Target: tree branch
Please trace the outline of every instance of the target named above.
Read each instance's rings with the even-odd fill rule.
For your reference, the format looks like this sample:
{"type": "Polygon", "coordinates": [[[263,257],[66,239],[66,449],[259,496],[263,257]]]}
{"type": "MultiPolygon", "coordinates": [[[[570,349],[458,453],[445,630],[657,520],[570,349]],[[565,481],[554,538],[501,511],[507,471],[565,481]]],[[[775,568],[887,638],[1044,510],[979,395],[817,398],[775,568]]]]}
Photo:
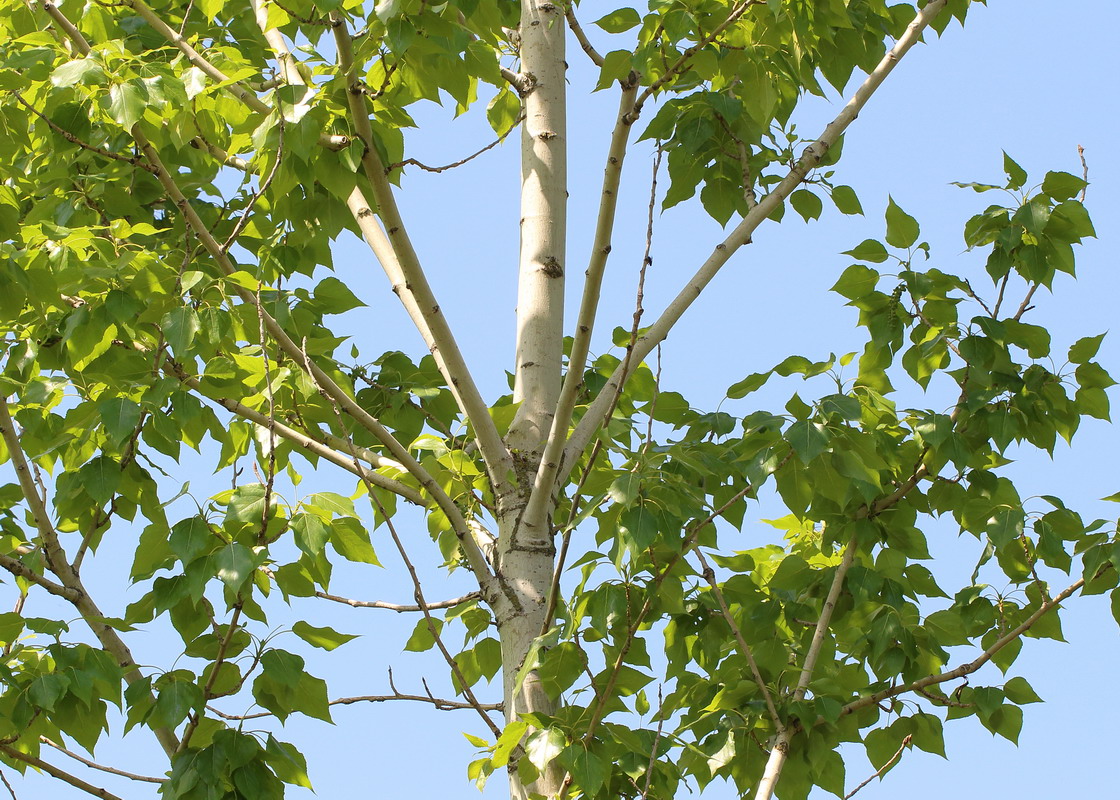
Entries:
{"type": "MultiPolygon", "coordinates": [[[[186,374],[181,365],[168,358],[163,365],[163,370],[177,379],[187,387],[230,412],[265,428],[272,428],[277,435],[299,446],[304,450],[345,469],[360,478],[366,479],[381,488],[394,493],[417,505],[428,506],[431,502],[413,488],[379,473],[364,469],[343,453],[323,443],[314,436],[300,432],[278,421],[271,421],[266,415],[230,398],[218,397],[205,393],[198,380],[186,374]]],[[[380,456],[364,448],[360,448],[359,456],[375,467],[389,466],[405,470],[400,463],[380,456]]]]}
{"type": "Polygon", "coordinates": [[[317,590],[314,595],[319,598],[350,606],[356,608],[376,608],[394,611],[399,613],[423,611],[425,608],[429,610],[451,608],[473,600],[483,599],[480,592],[472,592],[462,596],[448,600],[427,603],[423,606],[419,605],[407,605],[397,604],[381,601],[360,601],[330,594],[317,590]]]}
{"type": "Polygon", "coordinates": [[[733,24],[752,6],[765,4],[767,0],[743,0],[732,9],[727,18],[710,33],[695,44],[685,50],[673,65],[667,69],[665,73],[642,92],[635,102],[630,121],[635,121],[640,115],[645,103],[654,93],[684,70],[693,56],[709,44],[713,42],[729,27],[733,24]]]}
{"type": "MultiPolygon", "coordinates": [[[[212,663],[210,675],[203,689],[203,703],[215,698],[213,688],[221,672],[221,668],[226,661],[227,652],[232,639],[238,628],[243,606],[243,602],[239,599],[234,605],[234,609],[224,635],[219,643],[216,655],[212,663]]],[[[179,753],[185,752],[193,735],[204,715],[196,711],[192,711],[185,726],[180,740],[179,753]]],[[[264,514],[267,515],[267,506],[264,514]]]]}
{"type": "Polygon", "coordinates": [[[523,119],[523,115],[519,115],[507,130],[496,139],[490,143],[466,157],[451,163],[442,166],[434,167],[425,164],[413,158],[409,158],[389,165],[385,168],[386,174],[409,165],[414,165],[424,171],[432,173],[441,173],[464,165],[492,149],[502,143],[523,119]]]}
{"type": "Polygon", "coordinates": [[[11,93],[27,110],[42,120],[55,132],[67,140],[81,148],[111,160],[121,161],[148,171],[152,171],[151,166],[144,163],[138,155],[130,156],[125,156],[88,143],[58,125],[28,102],[19,91],[12,89],[11,93]]]}
{"type": "Polygon", "coordinates": [[[604,60],[591,43],[575,15],[574,8],[574,4],[570,0],[566,3],[565,10],[565,16],[571,30],[581,47],[591,60],[598,67],[603,67],[604,60]]]}
{"type": "Polygon", "coordinates": [[[74,787],[103,800],[123,800],[105,789],[93,785],[49,763],[14,748],[6,744],[0,744],[0,752],[12,759],[32,766],[74,787]]]}
{"type": "MultiPolygon", "coordinates": [[[[105,616],[91,598],[68,560],[48,515],[44,498],[39,492],[24,452],[11,415],[7,397],[0,395],[0,436],[4,440],[21,489],[37,529],[46,565],[68,591],[64,595],[47,586],[48,581],[35,582],[70,601],[105,650],[111,654],[124,671],[124,678],[130,685],[142,677],[130,650],[115,630],[104,622],[105,616]]],[[[178,742],[172,730],[160,727],[152,729],[163,749],[169,756],[175,752],[178,742]]],[[[2,563],[7,570],[10,566],[6,563],[2,563]]]]}
{"type": "Polygon", "coordinates": [[[168,779],[163,778],[140,775],[97,763],[83,757],[46,737],[41,735],[38,740],[90,768],[130,779],[135,781],[162,784],[168,779]]]}
{"type": "Polygon", "coordinates": [[[870,783],[876,778],[882,776],[895,762],[899,760],[906,748],[910,746],[913,736],[909,734],[904,737],[900,746],[893,756],[871,776],[857,786],[850,792],[845,795],[843,800],[849,800],[856,794],[870,783]]]}
{"type": "Polygon", "coordinates": [[[631,75],[629,80],[622,88],[619,109],[612,135],[604,173],[598,217],[567,369],[540,464],[535,475],[532,493],[526,515],[532,518],[548,503],[555,488],[570,425],[584,376],[606,266],[609,255],[617,208],[620,180],[631,126],[626,120],[632,108],[637,88],[636,75],[631,75]]]}
{"type": "MultiPolygon", "coordinates": [[[[804,699],[814,670],[816,661],[820,654],[845,577],[853,562],[858,538],[853,535],[836,570],[802,666],[797,685],[793,694],[793,702],[804,699]]],[[[788,756],[789,745],[796,728],[790,725],[781,725],[756,792],[755,800],[770,800],[788,756]]]]}
{"type": "Polygon", "coordinates": [[[896,696],[914,691],[918,692],[926,687],[936,685],[972,674],[985,664],[1001,649],[1027,632],[1036,622],[1084,586],[1085,578],[1080,578],[1049,601],[1044,601],[1025,621],[992,644],[975,659],[950,671],[920,679],[909,684],[881,691],[852,702],[842,708],[839,716],[845,716],[865,707],[876,704],[896,696]]]}
{"type": "Polygon", "coordinates": [[[22,578],[44,589],[49,593],[65,599],[73,603],[77,602],[80,595],[77,591],[52,581],[35,572],[22,562],[8,555],[0,555],[0,566],[15,576],[22,578]]]}
{"type": "MultiPolygon", "coordinates": [[[[480,703],[476,706],[469,703],[441,698],[428,695],[415,695],[396,692],[391,695],[377,695],[346,697],[329,701],[328,706],[357,704],[362,702],[377,703],[396,701],[409,701],[427,703],[442,711],[475,709],[480,708],[486,711],[502,711],[503,707],[502,703],[480,703]]],[[[229,721],[243,721],[264,718],[273,716],[272,712],[260,712],[242,715],[234,715],[223,712],[211,706],[207,706],[207,709],[222,719],[229,721]]]]}
{"type": "Polygon", "coordinates": [[[419,609],[423,614],[429,630],[437,647],[440,651],[459,684],[461,690],[470,706],[474,708],[496,738],[501,735],[501,730],[488,715],[475,695],[456,661],[443,642],[439,630],[430,612],[431,607],[425,600],[421,582],[416,571],[398,534],[392,519],[385,511],[377,497],[371,493],[370,497],[376,505],[384,520],[395,545],[405,565],[413,584],[415,598],[419,609]]]}
{"type": "Polygon", "coordinates": [[[500,436],[429,283],[405,227],[383,164],[374,144],[374,137],[363,95],[357,88],[360,80],[353,57],[350,38],[341,15],[331,11],[340,69],[346,74],[349,87],[348,96],[352,120],[365,148],[362,158],[363,169],[371,184],[378,213],[385,227],[384,231],[374,222],[372,210],[360,190],[356,189],[347,200],[347,205],[405,308],[435,359],[460,409],[470,422],[496,497],[502,496],[509,488],[508,475],[512,468],[512,459],[500,436]]]}
{"type": "MultiPolygon", "coordinates": [[[[945,6],[948,0],[933,0],[920,11],[904,33],[862,84],[839,114],[825,129],[818,140],[807,147],[800,158],[780,183],[751,209],[724,241],[716,245],[714,251],[636,345],[633,364],[637,365],[664,339],[680,318],[736,251],[750,240],[753,233],[802,182],[855,119],[874,93],[899,62],[920,38],[923,31],[945,6]]],[[[564,480],[577,459],[603,424],[612,392],[629,378],[630,370],[620,366],[611,376],[577,426],[565,448],[564,463],[557,479],[564,480]]]]}
{"type": "Polygon", "coordinates": [[[711,588],[713,595],[716,599],[723,617],[729,626],[736,640],[741,654],[747,662],[753,678],[764,700],[769,714],[776,730],[781,731],[783,726],[771,693],[763,679],[752,651],[731,612],[711,566],[698,546],[694,550],[702,567],[702,575],[711,588]]]}

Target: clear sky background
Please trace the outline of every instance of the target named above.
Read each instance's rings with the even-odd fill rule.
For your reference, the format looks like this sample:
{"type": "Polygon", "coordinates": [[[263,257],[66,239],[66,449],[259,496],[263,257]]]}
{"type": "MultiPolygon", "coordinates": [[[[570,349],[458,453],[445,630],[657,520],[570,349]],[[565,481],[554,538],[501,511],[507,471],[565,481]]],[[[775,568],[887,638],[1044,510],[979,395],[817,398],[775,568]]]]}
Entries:
{"type": "MultiPolygon", "coordinates": [[[[1116,253],[1120,216],[1120,167],[1116,155],[1119,10],[1107,0],[993,2],[973,9],[965,30],[954,23],[943,37],[911,51],[850,129],[836,180],[854,186],[868,216],[847,218],[826,207],[823,219],[807,226],[795,215],[763,226],[683,319],[663,348],[663,389],[683,392],[696,407],[713,409],[731,383],[796,353],[814,358],[861,349],[864,340],[842,298],[827,291],[851,259],[838,254],[868,237],[881,238],[888,193],[920,222],[937,267],[982,277],[978,259],[963,252],[961,231],[967,218],[998,199],[949,186],[953,180],[1001,183],[1004,148],[1039,181],[1048,168],[1080,173],[1077,145],[1084,145],[1091,183],[1086,200],[1099,236],[1078,250],[1078,281],[1059,276],[1054,297],[1040,291],[1028,320],[1051,328],[1059,357],[1073,340],[1113,328],[1120,291],[1116,253]]],[[[1120,704],[1111,688],[1120,658],[1120,636],[1105,598],[1077,598],[1063,612],[1067,644],[1030,640],[1010,673],[1027,677],[1047,703],[1028,707],[1019,748],[989,734],[973,719],[945,725],[949,762],[913,749],[883,783],[864,788],[859,798],[1104,797],[1114,794],[1115,720],[1120,704]]],[[[518,144],[511,140],[465,167],[440,176],[409,171],[399,198],[431,280],[487,398],[506,392],[505,371],[512,366],[517,237],[518,144]]],[[[441,713],[419,705],[395,703],[335,708],[336,727],[293,717],[278,735],[305,750],[319,798],[475,797],[464,770],[474,751],[460,732],[483,733],[471,712],[441,713]]],[[[328,680],[332,696],[387,693],[386,668],[392,667],[400,691],[417,691],[424,675],[437,693],[447,686],[443,662],[401,651],[415,619],[377,610],[353,610],[318,601],[294,603],[287,622],[300,618],[364,636],[329,655],[311,650],[289,634],[276,642],[307,657],[309,671],[328,680]]],[[[577,303],[616,98],[612,91],[589,95],[595,77],[574,42],[570,48],[571,233],[569,243],[570,303],[577,303]]],[[[1116,516],[1120,507],[1096,501],[1120,489],[1116,460],[1120,429],[1087,420],[1072,448],[1059,445],[1053,458],[1026,454],[1013,469],[1023,495],[1058,494],[1087,518],[1116,516]]],[[[367,358],[395,348],[417,356],[424,350],[367,249],[349,240],[337,246],[336,271],[368,305],[341,320],[367,358]]],[[[628,325],[644,237],[651,159],[640,145],[630,153],[595,352],[604,351],[613,325],[628,325]]],[[[695,204],[658,216],[645,306],[651,321],[724,234],[695,204]]],[[[409,134],[409,155],[432,165],[457,160],[490,140],[481,107],[453,123],[450,111],[431,107],[418,115],[436,127],[409,134]]],[[[411,603],[411,589],[381,531],[374,540],[387,569],[372,573],[338,569],[332,591],[353,597],[411,603]]],[[[112,614],[142,594],[137,588],[121,591],[128,570],[128,530],[114,530],[120,551],[103,551],[94,585],[112,614]]],[[[952,525],[930,528],[935,574],[949,573],[945,588],[962,586],[975,560],[973,542],[960,542],[952,525]]],[[[138,772],[160,774],[162,758],[145,736],[131,735],[98,758],[138,772]]],[[[228,486],[228,476],[210,477],[212,458],[186,459],[178,474],[200,498],[228,486]]],[[[21,800],[88,795],[6,770],[21,800]]],[[[841,107],[811,100],[795,117],[802,135],[813,138],[841,107]]],[[[800,386],[788,383],[723,408],[738,413],[780,405],[800,386]]],[[[349,495],[354,481],[326,467],[306,479],[290,498],[326,487],[349,495]]],[[[164,634],[155,631],[130,638],[143,662],[166,666],[164,634]]],[[[473,588],[464,578],[428,571],[428,598],[451,597],[473,588]]],[[[404,520],[414,561],[436,560],[420,520],[404,520]]],[[[743,550],[774,536],[769,528],[748,524],[724,545],[743,550]]],[[[123,798],[155,797],[152,786],[97,778],[123,798]]],[[[1106,339],[1099,360],[1120,374],[1120,333],[1106,339]]],[[[856,747],[849,762],[849,790],[873,772],[856,747]]],[[[915,390],[904,402],[944,409],[956,396],[933,391],[925,398],[915,390]]],[[[580,15],[588,22],[617,5],[585,0],[580,15]]],[[[729,800],[735,792],[717,781],[702,797],[729,800]]],[[[500,773],[483,796],[500,799],[506,792],[500,773]]],[[[500,681],[478,693],[484,701],[500,699],[500,681]]],[[[1001,683],[990,665],[973,682],[1001,683]]],[[[170,513],[173,521],[193,512],[183,501],[170,513]]],[[[28,613],[46,614],[50,606],[37,603],[28,613]]]]}

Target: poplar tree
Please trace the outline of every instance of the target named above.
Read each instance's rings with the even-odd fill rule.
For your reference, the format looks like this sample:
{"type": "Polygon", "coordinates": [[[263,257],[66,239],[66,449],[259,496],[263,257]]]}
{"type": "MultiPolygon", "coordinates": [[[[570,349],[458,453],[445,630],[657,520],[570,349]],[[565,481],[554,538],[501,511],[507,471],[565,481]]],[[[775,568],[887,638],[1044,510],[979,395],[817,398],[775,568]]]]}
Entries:
{"type": "MultiPolygon", "coordinates": [[[[860,742],[883,773],[911,746],[943,753],[942,722],[968,716],[1013,741],[1036,694],[1023,676],[1007,675],[1027,637],[1060,638],[1059,607],[1076,594],[1109,592],[1119,608],[1116,525],[1084,518],[1058,498],[1023,499],[1005,470],[1009,447],[1053,451],[1087,417],[1108,419],[1110,375],[1094,360],[1103,336],[1086,336],[1061,353],[1029,314],[1059,273],[1075,273],[1075,246],[1095,232],[1083,204],[1087,176],[1055,171],[1033,179],[1008,156],[998,185],[967,184],[992,203],[964,225],[965,246],[984,255],[985,276],[932,267],[918,221],[890,200],[882,236],[856,245],[831,289],[858,312],[862,353],[797,355],[725,379],[736,402],[781,379],[807,379],[784,406],[738,414],[701,408],[660,383],[654,352],[719,272],[782,214],[817,219],[826,201],[848,215],[863,209],[836,166],[849,128],[911,49],[967,17],[968,0],[889,4],[884,0],[650,0],[647,8],[545,0],[244,0],[99,0],[86,4],[0,0],[0,316],[3,333],[0,432],[9,481],[0,490],[0,562],[14,610],[0,615],[0,764],[21,771],[33,768],[102,799],[121,777],[154,784],[128,796],[268,799],[311,781],[301,746],[272,724],[298,714],[329,722],[337,704],[395,699],[464,710],[478,757],[466,767],[470,779],[508,778],[510,798],[671,798],[726,777],[743,797],[803,799],[814,786],[846,796],[842,743],[860,742]],[[409,146],[416,105],[425,100],[487,117],[497,141],[520,142],[520,241],[510,394],[485,397],[448,321],[432,263],[454,263],[486,242],[417,243],[397,202],[417,170],[448,170],[419,162],[409,146]],[[641,146],[669,175],[661,207],[694,201],[726,228],[722,241],[700,243],[671,303],[625,320],[598,318],[628,150],[641,146]],[[354,637],[316,623],[315,610],[332,601],[415,614],[406,650],[435,652],[456,696],[392,687],[392,694],[341,699],[305,668],[304,647],[334,650],[354,637]],[[361,307],[331,249],[343,237],[360,237],[428,352],[379,354],[376,341],[336,336],[328,317],[361,307]],[[603,144],[602,182],[590,252],[570,253],[567,110],[592,89],[618,98],[603,144]],[[379,570],[374,544],[394,550],[415,594],[408,606],[332,594],[332,569],[379,570]],[[940,517],[975,539],[979,563],[968,585],[948,587],[928,558],[926,530],[940,517]],[[167,758],[138,775],[97,761],[98,744],[116,722],[150,732],[167,758]],[[141,598],[127,605],[89,590],[85,577],[125,548],[141,598]],[[208,457],[231,487],[208,497],[177,497],[184,446],[208,457]],[[831,123],[807,139],[789,121],[802,99],[831,90],[850,93],[831,123]],[[781,504],[780,543],[740,549],[761,497],[781,504]],[[130,648],[138,629],[170,632],[162,663],[140,663],[130,648]],[[424,584],[435,567],[470,576],[472,591],[449,600],[424,584]],[[300,475],[330,471],[338,490],[299,494],[300,475]],[[898,404],[895,383],[927,389],[923,409],[898,404]],[[423,519],[442,563],[416,561],[423,519]],[[573,59],[590,60],[594,86],[571,80],[573,59]]],[[[355,613],[352,631],[377,637],[378,617],[355,613]]],[[[516,272],[487,264],[481,282],[516,272]]],[[[515,187],[483,185],[478,202],[515,187]]]]}

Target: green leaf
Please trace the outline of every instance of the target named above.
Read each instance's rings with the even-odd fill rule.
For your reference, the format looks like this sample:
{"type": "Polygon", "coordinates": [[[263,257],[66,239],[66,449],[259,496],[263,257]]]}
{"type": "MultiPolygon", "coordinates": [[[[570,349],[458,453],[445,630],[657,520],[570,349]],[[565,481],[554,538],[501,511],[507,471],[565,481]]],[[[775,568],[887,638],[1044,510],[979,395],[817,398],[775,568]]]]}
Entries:
{"type": "Polygon", "coordinates": [[[328,627],[315,627],[302,620],[293,623],[292,630],[299,637],[313,646],[330,651],[358,637],[354,635],[340,633],[328,627]]]}
{"type": "Polygon", "coordinates": [[[339,314],[357,307],[364,307],[365,303],[359,300],[343,282],[333,277],[327,277],[316,285],[314,292],[314,297],[317,303],[321,304],[326,314],[339,314]]]}
{"type": "Polygon", "coordinates": [[[593,23],[609,33],[616,34],[624,32],[640,24],[641,19],[637,11],[629,6],[612,12],[597,20],[593,23]]]}
{"type": "Polygon", "coordinates": [[[217,576],[232,592],[237,593],[251,577],[256,565],[252,553],[244,546],[235,542],[226,545],[217,552],[215,559],[217,570],[217,576]]]}
{"type": "Polygon", "coordinates": [[[830,438],[827,427],[823,424],[805,419],[794,423],[786,433],[786,437],[803,463],[807,464],[822,453],[828,448],[830,438]]]}
{"type": "Polygon", "coordinates": [[[1015,677],[1008,681],[1003,688],[1006,698],[1017,705],[1022,705],[1039,702],[1043,701],[1034,691],[1030,684],[1023,677],[1015,677]]]}
{"type": "Polygon", "coordinates": [[[210,551],[213,545],[220,540],[211,531],[205,519],[196,516],[180,521],[172,528],[169,541],[171,550],[184,565],[190,564],[196,557],[210,551]]]}
{"type": "Polygon", "coordinates": [[[54,86],[62,88],[73,86],[78,83],[87,84],[98,84],[104,82],[105,74],[101,65],[95,58],[86,57],[67,62],[56,68],[51,75],[51,82],[54,86]]]}
{"type": "Polygon", "coordinates": [[[164,315],[161,324],[165,340],[179,358],[183,358],[188,352],[196,336],[201,329],[201,324],[197,312],[188,305],[171,311],[164,315]]]}
{"type": "Polygon", "coordinates": [[[135,431],[140,420],[141,410],[138,404],[126,398],[118,397],[110,397],[98,403],[98,407],[105,430],[113,444],[119,446],[131,437],[135,431]]]}
{"type": "Polygon", "coordinates": [[[849,255],[862,261],[873,263],[881,263],[887,260],[888,256],[888,252],[885,246],[881,242],[871,239],[867,239],[855,248],[848,251],[844,251],[843,255],[849,255]]]}
{"type": "Polygon", "coordinates": [[[173,729],[187,717],[188,713],[199,708],[204,700],[201,688],[194,683],[182,680],[174,680],[160,690],[148,722],[152,726],[173,729]]]}
{"type": "Polygon", "coordinates": [[[605,782],[608,772],[606,764],[604,760],[583,743],[575,743],[565,748],[560,757],[561,762],[567,769],[582,791],[584,796],[592,797],[598,792],[605,782]]]}
{"type": "Polygon", "coordinates": [[[115,494],[120,483],[121,475],[120,463],[113,459],[105,456],[98,456],[82,467],[79,471],[79,478],[84,489],[97,504],[102,505],[110,501],[115,494]]]}
{"type": "Polygon", "coordinates": [[[499,135],[503,136],[510,131],[521,113],[521,101],[517,94],[505,86],[492,98],[487,107],[487,118],[493,130],[499,135]]]}
{"type": "Polygon", "coordinates": [[[8,645],[16,641],[23,630],[24,626],[24,620],[19,614],[12,612],[0,613],[0,643],[8,645]]]}
{"type": "Polygon", "coordinates": [[[550,727],[536,732],[530,736],[526,742],[526,753],[531,763],[541,772],[561,753],[567,743],[564,733],[557,728],[550,727]]]}
{"type": "Polygon", "coordinates": [[[803,189],[799,189],[791,194],[789,198],[790,203],[794,209],[806,222],[820,218],[823,209],[823,205],[821,199],[811,191],[803,189]]]}
{"type": "Polygon", "coordinates": [[[1088,363],[1097,353],[1106,335],[1107,334],[1103,333],[1093,337],[1085,337],[1080,339],[1069,348],[1068,358],[1071,363],[1080,365],[1088,363]]]}
{"type": "Polygon", "coordinates": [[[842,274],[838,281],[831,287],[831,291],[835,292],[851,300],[858,300],[867,296],[876,290],[880,275],[877,271],[861,264],[856,264],[848,267],[842,274]]]}
{"type": "Polygon", "coordinates": [[[326,544],[331,538],[331,527],[316,515],[307,513],[301,513],[293,516],[290,522],[291,527],[295,536],[295,542],[298,548],[312,558],[319,556],[323,551],[326,544]]]}
{"type": "Polygon", "coordinates": [[[861,204],[853,188],[846,185],[838,185],[833,188],[831,195],[831,199],[838,210],[842,213],[848,215],[863,215],[863,210],[861,204]]]}
{"type": "Polygon", "coordinates": [[[111,117],[120,125],[127,130],[132,128],[138,121],[143,114],[147,103],[147,93],[140,83],[134,81],[126,83],[115,83],[110,88],[108,96],[109,100],[106,109],[111,117]]]}
{"type": "Polygon", "coordinates": [[[624,507],[632,504],[639,494],[641,486],[641,476],[633,472],[627,472],[613,481],[609,491],[609,496],[614,503],[624,507]]]}
{"type": "Polygon", "coordinates": [[[1003,156],[1005,172],[1008,178],[1007,189],[1020,189],[1025,185],[1028,179],[1027,172],[1004,151],[1003,156]]]}
{"type": "Polygon", "coordinates": [[[729,399],[740,399],[762,387],[773,372],[769,371],[764,373],[756,373],[749,375],[745,378],[729,387],[726,394],[729,399]]]}
{"type": "Polygon", "coordinates": [[[434,627],[435,634],[439,633],[443,626],[443,621],[437,618],[433,618],[430,626],[427,618],[421,617],[416,623],[413,632],[405,644],[404,650],[411,652],[423,652],[433,648],[435,641],[432,628],[434,627]]]}
{"type": "Polygon", "coordinates": [[[345,516],[334,519],[330,527],[330,542],[338,554],[349,561],[381,566],[380,562],[371,543],[369,534],[364,525],[359,519],[349,516],[345,516]]]}
{"type": "Polygon", "coordinates": [[[302,753],[292,745],[275,739],[270,732],[267,738],[265,753],[265,758],[268,764],[280,779],[286,783],[306,788],[313,789],[312,784],[307,774],[306,760],[302,753]]]}
{"type": "Polygon", "coordinates": [[[920,234],[920,229],[917,221],[912,217],[904,212],[891,197],[885,214],[886,224],[886,240],[888,244],[900,248],[910,248],[917,240],[920,234]]]}
{"type": "Polygon", "coordinates": [[[633,53],[627,50],[617,50],[607,53],[603,58],[603,64],[595,87],[596,91],[604,89],[616,82],[625,80],[631,71],[632,67],[633,53]]]}
{"type": "Polygon", "coordinates": [[[1047,173],[1042,184],[1042,191],[1053,200],[1060,201],[1071,199],[1088,186],[1087,182],[1081,178],[1065,172],[1056,172],[1052,171],[1047,173]]]}

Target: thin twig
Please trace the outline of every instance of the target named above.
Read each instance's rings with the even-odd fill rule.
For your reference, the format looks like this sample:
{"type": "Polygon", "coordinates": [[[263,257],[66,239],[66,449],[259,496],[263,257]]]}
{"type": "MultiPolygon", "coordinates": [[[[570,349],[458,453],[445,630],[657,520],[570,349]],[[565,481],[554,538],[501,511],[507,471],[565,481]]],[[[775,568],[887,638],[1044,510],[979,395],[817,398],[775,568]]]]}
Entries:
{"type": "MultiPolygon", "coordinates": [[[[398,613],[411,612],[419,612],[424,609],[419,605],[407,605],[397,604],[381,601],[360,601],[330,594],[318,590],[315,594],[316,597],[357,608],[374,608],[390,610],[398,613]]],[[[464,603],[482,599],[482,592],[476,591],[462,596],[448,600],[427,603],[426,608],[430,610],[452,608],[464,603]]]]}
{"type": "Polygon", "coordinates": [[[641,800],[647,800],[651,784],[656,757],[664,725],[663,702],[662,686],[658,685],[658,720],[654,738],[651,748],[649,762],[648,760],[643,791],[642,789],[641,800]]]}
{"type": "Polygon", "coordinates": [[[123,162],[146,170],[154,173],[154,169],[150,164],[146,164],[139,154],[129,157],[118,154],[86,142],[58,125],[28,102],[19,91],[12,89],[12,93],[19,102],[32,113],[41,119],[54,131],[67,140],[83,149],[97,154],[109,159],[123,162]]]}
{"type": "MultiPolygon", "coordinates": [[[[574,404],[576,381],[582,382],[583,365],[570,359],[558,409],[554,419],[542,461],[535,478],[534,487],[526,513],[531,513],[535,507],[551,497],[559,467],[558,457],[563,450],[566,434],[574,404]],[[565,399],[569,394],[569,384],[573,387],[570,394],[570,405],[565,399]]],[[[625,357],[627,361],[631,356],[643,312],[644,287],[647,269],[652,263],[651,253],[658,173],[663,153],[659,143],[653,163],[645,248],[640,268],[630,340],[625,357]]],[[[571,530],[567,529],[564,534],[559,558],[554,569],[541,636],[551,627],[558,601],[560,579],[570,542],[571,530]]],[[[598,442],[572,498],[569,527],[574,519],[580,490],[594,463],[600,449],[598,442]]],[[[621,167],[619,162],[614,184],[611,183],[611,170],[609,164],[605,182],[612,190],[604,189],[604,194],[617,195],[617,175],[621,167]]],[[[609,419],[621,396],[621,384],[608,413],[609,419]]],[[[610,208],[608,226],[613,226],[614,204],[610,208]]],[[[625,90],[622,103],[625,109],[628,104],[625,90]]],[[[590,285],[593,267],[588,269],[588,281],[590,285]]],[[[583,350],[581,360],[585,362],[587,351],[583,350]]],[[[600,225],[605,214],[600,210],[600,225]]],[[[605,251],[601,265],[605,267],[605,251]]],[[[593,316],[595,303],[590,306],[593,316]]],[[[583,341],[589,342],[589,335],[583,341]]],[[[585,306],[587,300],[585,288],[585,306]]]]}
{"type": "Polygon", "coordinates": [[[1083,179],[1086,184],[1081,191],[1080,202],[1084,203],[1086,197],[1086,193],[1088,182],[1088,168],[1085,156],[1085,148],[1079,144],[1078,149],[1079,156],[1083,169],[1083,179]]]}
{"type": "Polygon", "coordinates": [[[228,252],[230,248],[236,241],[250,221],[252,212],[259,199],[267,190],[273,181],[283,160],[284,152],[284,118],[282,112],[277,119],[278,143],[275,159],[267,176],[253,193],[249,201],[239,217],[233,229],[221,247],[222,252],[228,252]]]}
{"type": "Polygon", "coordinates": [[[848,800],[870,783],[876,778],[881,777],[901,756],[905,749],[910,746],[912,739],[912,735],[907,734],[904,738],[901,745],[893,756],[871,776],[861,783],[850,792],[844,796],[843,800],[848,800]]]}
{"type": "Polygon", "coordinates": [[[97,763],[69,750],[45,736],[41,735],[38,740],[90,768],[126,778],[135,781],[161,784],[166,782],[166,778],[147,776],[133,773],[97,763]]]}
{"type": "MultiPolygon", "coordinates": [[[[328,706],[347,705],[366,702],[377,703],[396,701],[411,701],[425,703],[443,711],[475,709],[480,708],[486,711],[501,712],[504,707],[502,703],[479,703],[477,707],[470,703],[433,697],[429,695],[417,695],[395,692],[391,695],[376,695],[345,697],[329,701],[328,706]]],[[[259,712],[242,715],[228,714],[208,705],[207,710],[226,721],[243,721],[264,718],[273,716],[272,712],[259,712]]]]}
{"type": "MultiPolygon", "coordinates": [[[[792,697],[794,703],[804,699],[815,668],[816,661],[821,652],[845,577],[853,563],[857,545],[857,537],[853,535],[844,552],[842,559],[835,572],[809,647],[804,659],[796,687],[792,697]]],[[[779,729],[756,792],[756,800],[769,800],[773,793],[788,756],[791,739],[796,730],[795,726],[783,725],[779,729]]]]}
{"type": "MultiPolygon", "coordinates": [[[[212,664],[210,676],[203,690],[204,703],[214,698],[213,687],[221,673],[221,667],[225,662],[228,649],[234,634],[237,630],[243,604],[239,602],[234,605],[234,610],[226,632],[219,645],[217,654],[212,664]]],[[[185,752],[192,736],[203,718],[203,714],[193,711],[182,733],[178,753],[185,752]]]]}
{"type": "Polygon", "coordinates": [[[1019,321],[1024,314],[1033,307],[1030,303],[1035,293],[1041,284],[1035,281],[1030,287],[1027,293],[1013,318],[1015,321],[1019,321]]]}
{"type": "MultiPolygon", "coordinates": [[[[359,477],[367,478],[376,485],[421,506],[428,506],[431,502],[414,488],[379,473],[367,470],[363,467],[356,468],[351,459],[328,444],[337,438],[316,431],[300,432],[276,420],[272,425],[277,434],[313,454],[347,470],[359,477]]],[[[193,391],[219,405],[228,411],[266,428],[271,424],[268,416],[233,399],[206,394],[198,380],[188,375],[182,365],[168,358],[162,367],[164,372],[175,377],[193,391]]],[[[387,466],[407,471],[400,462],[382,457],[365,448],[357,448],[360,458],[375,467],[387,466]]]]}
{"type": "Polygon", "coordinates": [[[977,658],[950,671],[926,677],[905,685],[877,692],[845,705],[840,712],[840,716],[845,716],[865,707],[877,704],[887,699],[966,676],[976,671],[1007,645],[1022,636],[1040,619],[1084,586],[1086,578],[1082,577],[1076,581],[1049,601],[1045,601],[1021,624],[1000,638],[980,654],[977,658]]]}
{"type": "Polygon", "coordinates": [[[429,166],[413,158],[409,158],[389,165],[385,168],[387,173],[407,165],[414,165],[422,170],[433,173],[441,173],[464,165],[502,143],[524,118],[524,113],[520,113],[506,132],[502,134],[495,140],[467,157],[446,165],[437,167],[429,166]]]}
{"type": "Polygon", "coordinates": [[[3,771],[4,770],[0,770],[0,782],[2,782],[4,786],[7,790],[12,800],[19,800],[14,790],[3,771]]]}
{"type": "Polygon", "coordinates": [[[413,583],[416,602],[424,616],[429,631],[434,641],[457,680],[464,696],[496,737],[501,735],[501,730],[486,712],[475,695],[469,683],[465,678],[457,662],[445,645],[425,600],[421,582],[415,568],[410,559],[390,515],[388,515],[380,501],[371,489],[369,495],[383,519],[413,583]]]}

